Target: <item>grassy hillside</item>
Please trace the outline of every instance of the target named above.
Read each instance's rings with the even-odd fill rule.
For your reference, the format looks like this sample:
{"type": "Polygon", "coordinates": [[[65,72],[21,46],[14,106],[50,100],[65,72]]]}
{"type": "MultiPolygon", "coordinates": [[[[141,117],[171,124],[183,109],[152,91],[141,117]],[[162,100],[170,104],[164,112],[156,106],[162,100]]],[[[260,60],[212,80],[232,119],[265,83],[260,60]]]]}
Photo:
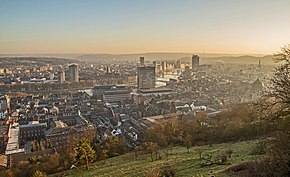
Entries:
{"type": "Polygon", "coordinates": [[[87,170],[80,168],[63,172],[67,176],[114,176],[112,177],[121,176],[143,176],[149,170],[155,169],[162,166],[170,164],[175,170],[177,176],[183,176],[183,177],[196,175],[198,174],[207,176],[208,174],[212,174],[216,176],[227,176],[226,172],[223,171],[229,167],[229,166],[247,161],[253,161],[261,158],[261,155],[250,155],[251,151],[257,146],[258,141],[244,141],[246,142],[230,143],[218,144],[210,146],[203,146],[204,151],[202,154],[203,158],[210,154],[213,156],[213,159],[218,157],[221,152],[229,149],[233,151],[232,156],[224,165],[218,165],[216,164],[208,166],[201,167],[201,163],[205,161],[199,159],[199,155],[197,147],[190,149],[190,154],[185,147],[172,147],[172,153],[167,159],[164,153],[165,149],[159,151],[161,154],[161,159],[152,162],[150,154],[144,154],[139,156],[137,161],[134,157],[134,153],[130,153],[103,161],[92,164],[89,170],[87,170]]]}

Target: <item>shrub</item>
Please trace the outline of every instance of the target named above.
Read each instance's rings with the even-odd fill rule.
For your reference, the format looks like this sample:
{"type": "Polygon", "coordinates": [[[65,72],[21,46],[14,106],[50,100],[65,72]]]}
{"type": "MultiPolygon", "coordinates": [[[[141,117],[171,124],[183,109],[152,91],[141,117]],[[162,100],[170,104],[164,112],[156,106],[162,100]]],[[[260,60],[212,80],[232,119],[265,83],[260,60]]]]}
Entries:
{"type": "Polygon", "coordinates": [[[251,150],[250,155],[261,155],[266,153],[266,142],[264,141],[259,141],[252,151],[251,150]]]}

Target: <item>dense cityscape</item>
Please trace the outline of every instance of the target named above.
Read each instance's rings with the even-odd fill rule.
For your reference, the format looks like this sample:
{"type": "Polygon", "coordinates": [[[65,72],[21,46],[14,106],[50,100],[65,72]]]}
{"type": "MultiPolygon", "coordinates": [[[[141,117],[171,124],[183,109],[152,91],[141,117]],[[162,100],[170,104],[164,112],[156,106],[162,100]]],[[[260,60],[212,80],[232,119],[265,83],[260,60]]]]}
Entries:
{"type": "Polygon", "coordinates": [[[242,1],[224,0],[213,1],[187,0],[106,1],[40,0],[0,0],[0,177],[166,177],[290,177],[290,42],[289,0],[246,0],[242,1]]]}
{"type": "Polygon", "coordinates": [[[46,153],[51,153],[50,148],[60,150],[66,146],[72,137],[82,138],[88,133],[96,137],[99,142],[105,141],[108,136],[117,136],[123,138],[128,148],[134,148],[138,143],[138,137],[142,137],[147,128],[157,120],[186,115],[192,117],[201,112],[205,112],[209,116],[214,116],[229,108],[234,104],[252,102],[258,99],[267,84],[272,67],[268,65],[262,65],[260,60],[255,64],[250,65],[224,64],[217,63],[209,64],[201,64],[203,59],[196,55],[192,55],[192,60],[182,62],[178,60],[174,63],[163,61],[148,61],[141,56],[138,63],[113,63],[105,65],[91,64],[83,62],[65,64],[66,60],[50,59],[60,63],[55,65],[43,63],[36,58],[3,58],[1,72],[1,151],[6,153],[2,165],[9,166],[34,155],[36,151],[46,153]],[[17,62],[16,67],[12,64],[17,62]]]}

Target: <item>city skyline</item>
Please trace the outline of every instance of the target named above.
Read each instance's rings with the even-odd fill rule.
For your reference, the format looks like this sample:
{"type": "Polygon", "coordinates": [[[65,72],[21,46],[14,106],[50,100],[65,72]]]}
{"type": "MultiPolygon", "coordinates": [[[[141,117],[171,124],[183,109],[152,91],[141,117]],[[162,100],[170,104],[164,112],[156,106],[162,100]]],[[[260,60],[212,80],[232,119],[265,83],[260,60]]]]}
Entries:
{"type": "Polygon", "coordinates": [[[287,8],[290,6],[290,1],[285,0],[273,1],[268,0],[244,1],[231,1],[227,0],[215,1],[189,1],[185,0],[181,2],[176,0],[164,1],[130,1],[126,0],[120,1],[54,1],[38,1],[34,0],[26,1],[10,1],[2,0],[0,8],[0,21],[1,25],[0,36],[0,54],[28,54],[51,53],[112,53],[116,54],[129,53],[158,52],[180,52],[213,53],[254,54],[271,54],[287,43],[290,38],[290,23],[288,19],[290,12],[287,8]]]}

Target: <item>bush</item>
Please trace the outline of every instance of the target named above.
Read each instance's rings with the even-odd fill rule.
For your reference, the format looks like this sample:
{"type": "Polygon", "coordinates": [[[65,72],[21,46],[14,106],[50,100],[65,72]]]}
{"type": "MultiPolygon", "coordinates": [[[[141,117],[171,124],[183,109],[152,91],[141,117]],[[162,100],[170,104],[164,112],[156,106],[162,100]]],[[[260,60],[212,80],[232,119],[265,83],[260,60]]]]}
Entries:
{"type": "Polygon", "coordinates": [[[164,165],[163,165],[159,167],[152,169],[150,169],[146,174],[145,172],[145,177],[175,177],[176,175],[176,171],[174,167],[170,164],[166,164],[164,165]]]}
{"type": "Polygon", "coordinates": [[[226,149],[225,151],[225,155],[226,154],[228,158],[231,158],[231,156],[233,152],[234,151],[230,149],[226,149]]]}
{"type": "Polygon", "coordinates": [[[47,177],[47,175],[42,172],[37,170],[33,175],[33,177],[47,177]]]}
{"type": "Polygon", "coordinates": [[[176,171],[174,167],[171,165],[166,165],[162,167],[161,170],[160,176],[163,177],[174,177],[176,175],[176,171]]]}
{"type": "Polygon", "coordinates": [[[266,142],[264,141],[260,141],[260,143],[259,141],[252,151],[251,150],[250,155],[261,155],[266,153],[266,142]]]}

